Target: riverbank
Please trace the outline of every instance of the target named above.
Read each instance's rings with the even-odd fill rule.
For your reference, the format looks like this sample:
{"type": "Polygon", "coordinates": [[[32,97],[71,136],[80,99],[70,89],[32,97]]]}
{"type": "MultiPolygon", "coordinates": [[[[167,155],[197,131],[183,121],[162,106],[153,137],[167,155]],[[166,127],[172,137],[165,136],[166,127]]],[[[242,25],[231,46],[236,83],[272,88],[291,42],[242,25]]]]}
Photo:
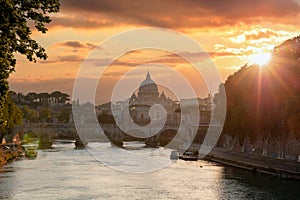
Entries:
{"type": "Polygon", "coordinates": [[[296,179],[300,180],[300,163],[298,162],[272,158],[253,154],[248,154],[240,152],[225,150],[221,148],[215,148],[204,158],[207,160],[234,167],[249,170],[255,173],[260,173],[272,175],[284,179],[296,179]]]}
{"type": "Polygon", "coordinates": [[[0,167],[4,165],[18,157],[22,155],[22,151],[20,147],[15,145],[16,144],[10,143],[8,144],[0,144],[0,167]]]}

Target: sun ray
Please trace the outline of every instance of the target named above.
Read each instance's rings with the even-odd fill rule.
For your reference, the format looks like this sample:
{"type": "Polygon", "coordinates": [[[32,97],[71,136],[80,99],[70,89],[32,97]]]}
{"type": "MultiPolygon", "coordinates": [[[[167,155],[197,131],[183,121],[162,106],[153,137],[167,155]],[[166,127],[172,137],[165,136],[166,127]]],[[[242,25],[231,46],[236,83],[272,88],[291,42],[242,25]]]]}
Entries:
{"type": "Polygon", "coordinates": [[[264,66],[269,61],[271,57],[271,53],[261,53],[259,54],[255,54],[248,56],[248,60],[253,64],[258,64],[260,66],[264,66]]]}
{"type": "Polygon", "coordinates": [[[286,81],[283,80],[282,75],[281,77],[278,73],[280,72],[277,72],[274,68],[270,68],[268,71],[270,72],[270,76],[271,74],[279,83],[282,87],[287,93],[288,95],[292,96],[292,92],[293,94],[292,90],[291,90],[286,82],[286,81]]]}

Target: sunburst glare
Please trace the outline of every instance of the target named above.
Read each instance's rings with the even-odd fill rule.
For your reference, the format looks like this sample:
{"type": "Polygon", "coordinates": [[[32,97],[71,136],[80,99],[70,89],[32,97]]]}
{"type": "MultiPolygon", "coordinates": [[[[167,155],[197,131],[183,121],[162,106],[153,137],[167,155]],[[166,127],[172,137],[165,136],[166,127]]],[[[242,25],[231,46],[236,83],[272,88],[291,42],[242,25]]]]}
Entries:
{"type": "Polygon", "coordinates": [[[261,66],[263,66],[270,60],[271,56],[271,54],[269,53],[262,53],[260,54],[255,54],[248,56],[248,60],[252,63],[250,64],[257,64],[261,66]]]}

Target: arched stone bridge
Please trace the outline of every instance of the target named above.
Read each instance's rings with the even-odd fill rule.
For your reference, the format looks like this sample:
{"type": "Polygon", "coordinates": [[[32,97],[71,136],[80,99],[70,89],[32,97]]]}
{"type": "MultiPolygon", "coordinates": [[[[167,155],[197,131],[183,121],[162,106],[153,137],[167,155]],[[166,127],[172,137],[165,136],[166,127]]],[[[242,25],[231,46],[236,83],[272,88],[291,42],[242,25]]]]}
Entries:
{"type": "MultiPolygon", "coordinates": [[[[124,140],[125,142],[128,138],[128,134],[125,134],[117,125],[113,124],[101,124],[100,126],[96,123],[88,123],[76,124],[76,128],[74,123],[24,123],[26,124],[19,125],[14,128],[13,135],[17,133],[25,133],[31,131],[35,133],[40,140],[40,144],[41,148],[50,148],[52,144],[55,140],[76,140],[75,145],[78,147],[82,147],[89,142],[93,141],[110,142],[116,145],[122,145],[124,140]]],[[[143,140],[147,146],[152,147],[157,147],[159,143],[168,143],[168,140],[172,139],[178,132],[182,135],[180,140],[190,142],[189,139],[192,140],[197,132],[198,127],[188,125],[182,126],[180,130],[178,130],[178,126],[174,125],[165,125],[158,133],[153,136],[143,140]]]]}
{"type": "Polygon", "coordinates": [[[100,141],[104,141],[106,137],[105,137],[101,131],[94,126],[88,123],[80,124],[76,127],[74,123],[27,123],[16,126],[13,131],[13,135],[18,133],[23,134],[31,131],[31,132],[35,133],[40,140],[40,148],[50,148],[52,144],[55,140],[74,140],[76,147],[82,147],[90,141],[94,141],[95,140],[100,141]],[[82,135],[79,138],[77,129],[79,129],[82,135]]]}
{"type": "MultiPolygon", "coordinates": [[[[192,143],[194,138],[197,133],[198,128],[197,126],[185,125],[181,126],[179,130],[178,125],[175,125],[165,124],[162,129],[158,130],[152,130],[153,132],[153,136],[149,137],[141,138],[138,137],[137,140],[142,141],[144,141],[147,146],[152,147],[158,147],[158,145],[164,146],[169,143],[169,142],[175,138],[174,136],[178,134],[180,135],[177,138],[176,136],[177,142],[174,142],[179,145],[179,143],[183,144],[184,143],[192,143]]],[[[123,145],[124,140],[125,141],[132,140],[133,136],[133,134],[128,133],[124,133],[121,129],[114,124],[101,124],[101,128],[103,129],[104,133],[109,139],[112,143],[119,146],[123,145]]],[[[133,132],[136,130],[132,130],[133,132]]],[[[139,132],[139,130],[135,131],[139,132]]]]}

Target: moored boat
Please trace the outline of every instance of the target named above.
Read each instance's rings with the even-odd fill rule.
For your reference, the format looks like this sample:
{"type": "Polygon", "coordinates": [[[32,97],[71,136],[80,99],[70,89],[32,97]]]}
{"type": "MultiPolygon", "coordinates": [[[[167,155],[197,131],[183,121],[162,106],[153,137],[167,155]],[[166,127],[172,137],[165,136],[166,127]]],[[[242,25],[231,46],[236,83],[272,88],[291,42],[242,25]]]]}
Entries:
{"type": "Polygon", "coordinates": [[[25,151],[25,157],[32,158],[33,158],[37,157],[38,153],[37,151],[38,147],[38,144],[36,143],[30,143],[22,145],[24,147],[25,151]]]}
{"type": "Polygon", "coordinates": [[[187,161],[197,161],[198,159],[198,153],[199,155],[198,151],[193,152],[191,151],[186,151],[181,155],[179,155],[179,159],[187,161]]]}
{"type": "Polygon", "coordinates": [[[37,151],[40,142],[38,137],[37,137],[35,133],[31,132],[26,132],[28,133],[23,134],[21,139],[22,141],[22,145],[20,145],[24,148],[25,152],[25,157],[29,158],[33,158],[37,157],[38,152],[37,151]]]}

